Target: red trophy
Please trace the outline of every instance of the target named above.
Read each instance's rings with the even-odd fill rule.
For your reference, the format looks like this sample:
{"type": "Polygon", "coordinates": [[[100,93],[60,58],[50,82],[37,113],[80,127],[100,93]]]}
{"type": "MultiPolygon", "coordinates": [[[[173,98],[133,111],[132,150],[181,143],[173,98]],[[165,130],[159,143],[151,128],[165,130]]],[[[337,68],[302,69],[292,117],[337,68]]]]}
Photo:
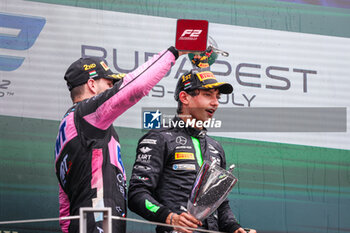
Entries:
{"type": "Polygon", "coordinates": [[[208,30],[208,21],[204,20],[177,19],[176,39],[175,44],[176,49],[184,51],[198,52],[202,52],[206,50],[207,46],[208,30]]]}
{"type": "Polygon", "coordinates": [[[217,43],[213,38],[208,35],[208,21],[204,20],[196,20],[182,19],[178,19],[177,22],[176,38],[175,45],[176,49],[184,51],[188,51],[192,52],[188,54],[190,60],[194,68],[199,68],[204,70],[208,70],[209,66],[213,64],[219,55],[227,57],[229,56],[229,53],[219,49],[217,43]]]}

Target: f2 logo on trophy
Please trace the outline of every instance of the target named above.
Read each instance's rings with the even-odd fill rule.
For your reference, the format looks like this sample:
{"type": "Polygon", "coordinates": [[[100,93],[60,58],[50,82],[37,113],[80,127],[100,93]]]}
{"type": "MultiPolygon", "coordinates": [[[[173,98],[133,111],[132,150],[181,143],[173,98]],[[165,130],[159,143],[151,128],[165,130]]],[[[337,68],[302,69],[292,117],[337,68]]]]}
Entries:
{"type": "Polygon", "coordinates": [[[175,45],[176,49],[184,51],[195,51],[201,52],[206,50],[207,46],[208,31],[208,27],[209,23],[205,20],[197,20],[181,19],[177,20],[176,38],[175,45]]]}
{"type": "Polygon", "coordinates": [[[197,40],[200,35],[202,32],[202,30],[197,30],[189,29],[185,29],[180,38],[180,40],[197,40]],[[186,37],[187,36],[189,37],[186,37]]]}

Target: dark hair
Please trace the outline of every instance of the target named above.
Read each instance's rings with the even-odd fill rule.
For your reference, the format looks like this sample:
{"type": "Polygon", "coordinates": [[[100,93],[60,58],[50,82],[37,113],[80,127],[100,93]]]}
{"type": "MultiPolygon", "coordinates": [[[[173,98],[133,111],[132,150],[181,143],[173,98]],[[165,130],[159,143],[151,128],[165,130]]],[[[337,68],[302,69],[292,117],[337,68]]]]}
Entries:
{"type": "MultiPolygon", "coordinates": [[[[84,83],[80,85],[73,88],[70,92],[70,96],[73,102],[74,102],[74,100],[84,94],[84,85],[88,82],[84,83]]],[[[98,78],[92,78],[96,81],[101,79],[101,77],[96,77],[98,78]]]]}
{"type": "MultiPolygon", "coordinates": [[[[199,91],[198,89],[194,89],[196,90],[185,91],[186,93],[193,97],[199,95],[199,91]]],[[[178,104],[177,109],[177,114],[181,114],[182,112],[182,107],[183,105],[180,99],[180,97],[178,101],[177,100],[178,104]]]]}
{"type": "Polygon", "coordinates": [[[83,84],[73,88],[70,92],[70,96],[73,102],[74,102],[75,99],[84,94],[84,84],[86,83],[83,84]]]}

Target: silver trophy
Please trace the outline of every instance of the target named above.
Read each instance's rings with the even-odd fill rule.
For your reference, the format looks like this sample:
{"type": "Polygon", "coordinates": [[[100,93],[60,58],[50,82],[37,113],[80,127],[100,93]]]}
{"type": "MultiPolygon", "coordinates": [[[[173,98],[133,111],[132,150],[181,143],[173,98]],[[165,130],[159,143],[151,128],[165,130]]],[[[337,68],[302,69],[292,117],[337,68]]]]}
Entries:
{"type": "Polygon", "coordinates": [[[228,171],[217,165],[216,160],[212,161],[214,162],[204,161],[198,173],[195,181],[193,185],[187,205],[187,209],[189,213],[199,220],[202,221],[214,212],[221,204],[226,198],[238,180],[232,173],[235,165],[231,165],[228,171]]]}
{"type": "Polygon", "coordinates": [[[203,70],[209,70],[209,67],[213,64],[214,64],[219,55],[221,55],[225,57],[229,57],[229,53],[218,48],[218,46],[215,40],[210,36],[208,36],[208,41],[206,50],[202,52],[190,53],[188,54],[189,60],[190,60],[193,67],[194,68],[199,68],[203,70]]]}

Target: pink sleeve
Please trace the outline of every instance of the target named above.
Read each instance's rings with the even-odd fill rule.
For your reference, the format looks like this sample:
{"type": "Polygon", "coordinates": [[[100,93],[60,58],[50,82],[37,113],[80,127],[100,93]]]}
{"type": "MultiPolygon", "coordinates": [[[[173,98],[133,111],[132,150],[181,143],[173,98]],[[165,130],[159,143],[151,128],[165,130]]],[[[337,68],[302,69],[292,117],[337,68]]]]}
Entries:
{"type": "Polygon", "coordinates": [[[175,62],[175,57],[172,52],[166,50],[153,57],[134,71],[126,75],[123,80],[123,83],[118,92],[101,105],[91,114],[84,116],[85,120],[95,127],[104,130],[108,128],[112,124],[115,119],[139,101],[143,96],[147,95],[152,88],[165,76],[175,62]]]}
{"type": "MultiPolygon", "coordinates": [[[[67,195],[63,190],[60,184],[59,186],[59,217],[66,217],[70,216],[70,205],[69,200],[67,195]]],[[[63,233],[68,233],[68,229],[70,224],[70,220],[60,220],[59,222],[61,229],[63,233]]]]}

